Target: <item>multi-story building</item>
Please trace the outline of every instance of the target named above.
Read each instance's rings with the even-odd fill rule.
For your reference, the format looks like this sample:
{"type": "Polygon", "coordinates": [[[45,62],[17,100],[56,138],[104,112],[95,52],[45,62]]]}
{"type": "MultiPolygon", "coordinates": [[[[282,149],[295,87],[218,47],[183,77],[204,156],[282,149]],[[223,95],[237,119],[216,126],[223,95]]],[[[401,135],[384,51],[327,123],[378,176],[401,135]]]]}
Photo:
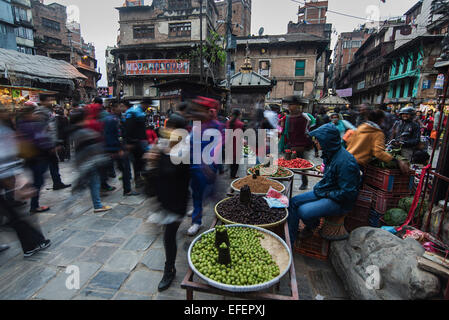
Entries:
{"type": "Polygon", "coordinates": [[[326,18],[328,7],[328,1],[310,0],[312,1],[307,2],[302,6],[299,7],[298,16],[298,20],[300,23],[313,24],[326,24],[326,18]]]}
{"type": "MultiPolygon", "coordinates": [[[[352,89],[352,96],[348,99],[355,105],[364,103],[369,104],[382,104],[387,94],[388,86],[390,65],[389,60],[385,57],[394,50],[394,38],[391,37],[394,33],[394,26],[390,24],[386,24],[380,28],[378,32],[372,33],[363,43],[355,53],[350,64],[343,71],[338,73],[336,84],[336,89],[352,89]]],[[[350,42],[353,40],[346,40],[350,42]]]]}
{"type": "MultiPolygon", "coordinates": [[[[374,31],[363,28],[359,29],[361,30],[355,30],[351,32],[345,32],[340,34],[334,49],[333,64],[333,79],[338,79],[342,74],[344,70],[347,70],[354,57],[355,54],[370,35],[374,31]]],[[[334,80],[331,87],[335,87],[335,82],[334,80]]]]}
{"type": "Polygon", "coordinates": [[[247,56],[251,57],[252,69],[260,75],[273,81],[274,86],[268,97],[266,102],[270,104],[279,104],[285,96],[292,95],[298,95],[312,99],[319,99],[323,94],[322,90],[317,89],[317,67],[320,59],[326,54],[330,39],[310,34],[302,33],[295,33],[291,34],[259,36],[257,37],[237,37],[237,48],[234,58],[234,65],[238,66],[243,65],[247,56]],[[247,53],[247,46],[250,53],[247,53]]]}
{"type": "Polygon", "coordinates": [[[15,33],[15,27],[13,11],[11,5],[11,0],[0,0],[0,48],[15,50],[17,50],[17,45],[15,33]]]}
{"type": "Polygon", "coordinates": [[[122,93],[123,99],[128,100],[149,97],[160,101],[161,110],[166,111],[182,98],[180,90],[173,90],[170,95],[161,95],[155,85],[174,80],[188,80],[195,83],[199,80],[217,82],[219,78],[218,69],[210,61],[201,68],[198,57],[193,54],[199,51],[201,36],[206,47],[205,39],[215,30],[218,13],[214,0],[202,0],[203,6],[201,10],[199,0],[154,0],[151,6],[118,7],[119,14],[120,34],[117,48],[110,51],[115,56],[116,70],[116,82],[115,95],[122,93]]]}
{"type": "Polygon", "coordinates": [[[35,54],[34,41],[34,31],[32,15],[31,4],[31,0],[12,0],[11,2],[13,10],[16,27],[15,29],[17,46],[17,51],[28,54],[35,54]]]}
{"type": "MultiPolygon", "coordinates": [[[[248,36],[251,34],[252,0],[232,0],[232,15],[233,35],[238,36],[248,36]]],[[[228,14],[228,0],[215,0],[216,6],[218,10],[218,21],[217,31],[221,36],[225,35],[227,31],[227,27],[226,23],[228,14]]]]}
{"type": "Polygon", "coordinates": [[[74,98],[76,100],[89,101],[97,95],[96,84],[101,77],[101,73],[97,72],[97,61],[95,58],[95,49],[92,43],[86,44],[81,35],[81,28],[79,23],[74,21],[67,21],[67,12],[65,6],[55,3],[45,5],[43,0],[31,0],[31,4],[35,31],[35,45],[37,54],[47,56],[54,59],[67,61],[77,68],[79,72],[88,77],[82,83],[74,98]]]}
{"type": "Polygon", "coordinates": [[[113,54],[110,52],[114,49],[116,49],[116,47],[114,47],[108,46],[105,52],[105,60],[107,77],[108,87],[114,87],[115,80],[116,74],[116,69],[115,58],[113,54]]]}

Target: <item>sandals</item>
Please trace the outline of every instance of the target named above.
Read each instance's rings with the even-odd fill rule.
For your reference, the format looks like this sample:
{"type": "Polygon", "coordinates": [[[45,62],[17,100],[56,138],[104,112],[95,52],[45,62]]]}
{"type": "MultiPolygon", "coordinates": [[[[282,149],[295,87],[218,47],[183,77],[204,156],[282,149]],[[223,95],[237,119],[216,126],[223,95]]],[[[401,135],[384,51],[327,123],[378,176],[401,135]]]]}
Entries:
{"type": "Polygon", "coordinates": [[[50,207],[44,206],[45,207],[40,207],[36,209],[32,210],[30,210],[30,213],[34,214],[35,213],[41,213],[46,212],[50,210],[50,207]]]}

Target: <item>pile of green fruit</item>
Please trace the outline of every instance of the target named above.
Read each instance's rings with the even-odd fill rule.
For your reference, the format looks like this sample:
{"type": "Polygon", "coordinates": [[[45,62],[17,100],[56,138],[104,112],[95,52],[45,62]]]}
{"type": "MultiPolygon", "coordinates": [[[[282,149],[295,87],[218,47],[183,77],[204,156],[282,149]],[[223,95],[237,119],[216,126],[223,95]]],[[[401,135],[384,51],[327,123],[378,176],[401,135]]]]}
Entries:
{"type": "Polygon", "coordinates": [[[389,226],[399,226],[403,224],[406,220],[408,215],[408,212],[404,211],[403,209],[397,208],[392,208],[394,209],[389,209],[385,214],[383,218],[386,225],[389,226]]]}
{"type": "MultiPolygon", "coordinates": [[[[242,227],[231,227],[226,229],[229,235],[231,263],[226,265],[218,263],[218,250],[215,246],[215,231],[206,234],[193,246],[191,254],[191,259],[195,267],[200,273],[213,280],[223,284],[241,286],[249,286],[267,282],[277,277],[280,273],[280,269],[268,251],[261,246],[260,239],[265,236],[255,229],[242,227]]],[[[215,229],[220,232],[226,226],[219,226],[215,229]]]]}
{"type": "MultiPolygon", "coordinates": [[[[275,174],[270,175],[270,177],[277,178],[282,178],[291,176],[292,172],[284,168],[280,167],[278,167],[278,169],[275,174]]],[[[252,176],[252,174],[256,174],[256,171],[261,169],[262,165],[259,164],[252,168],[248,169],[248,171],[252,176]]]]}
{"type": "MultiPolygon", "coordinates": [[[[401,210],[402,209],[408,213],[411,209],[414,198],[415,197],[408,197],[400,199],[398,206],[401,210]]],[[[415,212],[415,218],[416,218],[421,214],[419,213],[424,213],[428,210],[429,206],[428,201],[424,200],[424,202],[423,203],[422,198],[420,198],[417,206],[415,212]],[[421,205],[422,202],[422,207],[421,205]],[[421,207],[421,212],[420,210],[421,207]]]]}

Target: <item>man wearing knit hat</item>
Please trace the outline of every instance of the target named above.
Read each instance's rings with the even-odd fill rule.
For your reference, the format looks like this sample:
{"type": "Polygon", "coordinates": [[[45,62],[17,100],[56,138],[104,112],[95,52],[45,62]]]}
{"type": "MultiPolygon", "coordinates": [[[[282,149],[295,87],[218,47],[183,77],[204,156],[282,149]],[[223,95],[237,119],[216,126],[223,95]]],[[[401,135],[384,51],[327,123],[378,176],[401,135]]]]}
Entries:
{"type": "Polygon", "coordinates": [[[204,97],[198,97],[192,101],[192,106],[189,111],[188,115],[192,120],[201,122],[201,126],[200,128],[193,126],[191,136],[191,163],[190,167],[191,173],[191,186],[194,210],[187,215],[192,216],[192,225],[187,232],[189,236],[193,236],[197,234],[202,224],[203,199],[212,192],[214,183],[216,178],[217,168],[217,164],[205,164],[201,156],[204,149],[211,143],[213,138],[209,141],[203,141],[202,138],[204,132],[208,129],[215,129],[219,130],[218,124],[209,117],[209,109],[217,109],[219,106],[219,102],[213,99],[204,97]],[[196,163],[192,160],[196,158],[194,154],[194,150],[201,150],[201,154],[199,158],[201,158],[201,163],[196,163]],[[195,136],[194,131],[201,131],[199,139],[195,136]]]}

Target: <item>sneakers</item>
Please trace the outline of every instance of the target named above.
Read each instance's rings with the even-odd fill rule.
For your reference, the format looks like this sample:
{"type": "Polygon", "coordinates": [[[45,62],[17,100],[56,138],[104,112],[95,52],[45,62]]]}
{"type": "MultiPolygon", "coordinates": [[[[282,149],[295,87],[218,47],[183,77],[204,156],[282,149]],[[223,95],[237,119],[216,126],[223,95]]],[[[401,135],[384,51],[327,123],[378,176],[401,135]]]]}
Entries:
{"type": "Polygon", "coordinates": [[[117,187],[106,185],[108,186],[102,186],[101,189],[102,192],[111,192],[117,189],[115,188],[117,187]]]}
{"type": "Polygon", "coordinates": [[[108,206],[103,206],[103,207],[99,209],[95,209],[94,212],[95,213],[99,213],[106,212],[112,209],[112,207],[108,206]]]}
{"type": "Polygon", "coordinates": [[[38,252],[47,248],[51,245],[51,241],[49,240],[45,240],[45,241],[38,245],[35,249],[24,252],[24,257],[29,257],[38,252]]]}
{"type": "Polygon", "coordinates": [[[132,192],[124,193],[125,198],[126,197],[131,196],[138,196],[141,194],[135,191],[130,191],[132,192]]]}
{"type": "Polygon", "coordinates": [[[308,189],[308,185],[302,184],[299,189],[299,190],[303,191],[301,190],[307,190],[308,189]]]}
{"type": "Polygon", "coordinates": [[[6,250],[10,248],[8,245],[2,244],[0,246],[0,252],[6,251],[6,250]]]}
{"type": "Polygon", "coordinates": [[[190,236],[195,236],[197,234],[201,227],[201,225],[197,224],[192,224],[192,226],[188,229],[187,234],[190,236]]]}
{"type": "Polygon", "coordinates": [[[71,184],[66,185],[66,184],[61,183],[61,184],[53,186],[53,190],[60,190],[65,189],[71,187],[71,184]]]}

